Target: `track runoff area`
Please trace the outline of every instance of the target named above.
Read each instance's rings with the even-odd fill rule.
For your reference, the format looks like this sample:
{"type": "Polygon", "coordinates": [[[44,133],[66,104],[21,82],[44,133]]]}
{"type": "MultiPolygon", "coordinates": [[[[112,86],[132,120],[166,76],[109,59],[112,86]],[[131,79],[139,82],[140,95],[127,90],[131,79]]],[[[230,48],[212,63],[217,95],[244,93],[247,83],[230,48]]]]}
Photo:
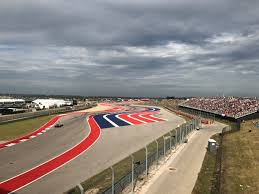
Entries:
{"type": "MultiPolygon", "coordinates": [[[[86,136],[81,141],[62,153],[34,166],[17,174],[11,176],[7,174],[5,175],[9,178],[5,180],[0,179],[0,194],[14,193],[19,193],[19,190],[25,187],[47,175],[59,168],[67,164],[85,152],[94,144],[98,141],[102,130],[110,128],[137,125],[141,125],[151,123],[164,122],[168,119],[156,117],[155,115],[160,113],[160,109],[150,107],[128,106],[120,106],[109,104],[105,104],[108,109],[101,112],[92,114],[85,112],[76,112],[64,114],[56,116],[43,126],[42,127],[27,135],[5,143],[0,145],[0,158],[1,156],[1,152],[6,152],[15,150],[16,146],[18,147],[23,144],[29,144],[32,139],[41,138],[41,134],[48,133],[49,130],[54,129],[54,125],[65,117],[76,115],[83,115],[88,126],[89,130],[86,136]],[[11,146],[14,149],[10,149],[11,146]]],[[[0,176],[3,179],[4,176],[0,176]]]]}

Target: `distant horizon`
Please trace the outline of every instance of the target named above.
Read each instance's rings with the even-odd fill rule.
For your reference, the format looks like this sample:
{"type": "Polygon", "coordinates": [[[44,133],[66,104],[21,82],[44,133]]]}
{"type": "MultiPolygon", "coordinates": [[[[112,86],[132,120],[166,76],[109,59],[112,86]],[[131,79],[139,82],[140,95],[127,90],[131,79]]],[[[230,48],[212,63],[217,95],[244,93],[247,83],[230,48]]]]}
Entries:
{"type": "Polygon", "coordinates": [[[249,98],[259,98],[258,96],[240,96],[228,95],[206,96],[176,96],[172,95],[156,97],[144,96],[110,96],[102,95],[98,96],[92,95],[77,95],[57,94],[46,94],[24,93],[0,93],[0,96],[6,96],[10,95],[13,96],[17,95],[26,96],[58,96],[65,96],[70,97],[68,96],[75,97],[87,97],[91,98],[95,97],[100,98],[152,98],[150,99],[157,98],[161,98],[163,99],[175,97],[176,99],[179,98],[184,98],[201,97],[232,97],[249,98]]]}

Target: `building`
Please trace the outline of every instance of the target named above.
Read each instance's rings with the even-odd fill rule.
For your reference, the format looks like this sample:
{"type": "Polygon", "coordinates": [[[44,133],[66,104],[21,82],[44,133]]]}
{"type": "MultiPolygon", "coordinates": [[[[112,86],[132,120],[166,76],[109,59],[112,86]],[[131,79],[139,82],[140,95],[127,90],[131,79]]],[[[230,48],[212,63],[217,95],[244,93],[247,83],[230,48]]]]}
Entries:
{"type": "Polygon", "coordinates": [[[15,99],[3,98],[5,99],[0,99],[0,108],[20,108],[22,107],[26,104],[25,100],[21,99],[15,99]]]}
{"type": "Polygon", "coordinates": [[[33,106],[37,109],[47,109],[60,107],[65,106],[71,106],[73,105],[73,101],[68,101],[61,99],[37,99],[33,101],[32,102],[33,106]]]}

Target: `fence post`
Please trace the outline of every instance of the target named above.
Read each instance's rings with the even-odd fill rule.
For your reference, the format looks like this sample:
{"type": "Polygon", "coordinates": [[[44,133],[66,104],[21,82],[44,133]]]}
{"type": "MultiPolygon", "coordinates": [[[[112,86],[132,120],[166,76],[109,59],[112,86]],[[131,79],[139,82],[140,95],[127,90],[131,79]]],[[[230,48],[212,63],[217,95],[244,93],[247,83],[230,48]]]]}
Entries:
{"type": "Polygon", "coordinates": [[[148,177],[148,150],[147,146],[145,146],[146,158],[146,177],[148,177]]]}
{"type": "Polygon", "coordinates": [[[155,140],[157,147],[157,148],[156,152],[157,150],[156,155],[156,159],[157,165],[158,167],[158,163],[159,151],[159,144],[157,139],[155,140]]]}
{"type": "Polygon", "coordinates": [[[188,123],[185,128],[184,136],[184,140],[186,138],[187,130],[188,132],[189,126],[191,124],[188,123]]]}
{"type": "Polygon", "coordinates": [[[131,154],[132,170],[132,181],[131,179],[132,183],[132,193],[134,193],[134,156],[131,154]]]}
{"type": "Polygon", "coordinates": [[[182,139],[182,131],[183,125],[181,125],[180,128],[180,138],[179,142],[181,145],[182,139]]]}
{"type": "MultiPolygon", "coordinates": [[[[176,130],[176,145],[178,145],[178,144],[179,140],[178,142],[179,138],[178,130],[180,130],[180,125],[178,125],[178,128],[176,130]]],[[[179,131],[179,133],[180,133],[180,132],[179,131]]]]}
{"type": "Polygon", "coordinates": [[[165,136],[163,136],[164,144],[164,157],[165,155],[165,136]]]}
{"type": "Polygon", "coordinates": [[[171,131],[169,132],[170,136],[170,151],[172,148],[172,132],[171,131]]]}
{"type": "Polygon", "coordinates": [[[177,137],[178,133],[176,128],[175,132],[176,131],[175,144],[175,150],[177,148],[178,140],[177,141],[178,135],[177,137]]]}
{"type": "MultiPolygon", "coordinates": [[[[170,141],[170,136],[163,136],[164,140],[164,155],[165,155],[167,150],[166,149],[166,144],[167,142],[165,141],[169,139],[170,141]]],[[[169,141],[169,143],[170,143],[170,142],[169,141]]],[[[170,146],[170,145],[169,144],[169,146],[170,146]]]]}
{"type": "Polygon", "coordinates": [[[81,184],[80,183],[77,185],[80,191],[80,194],[84,194],[84,190],[81,184]]]}
{"type": "Polygon", "coordinates": [[[112,172],[112,194],[116,193],[114,191],[114,176],[115,178],[114,173],[114,168],[111,166],[110,168],[112,172]]]}
{"type": "Polygon", "coordinates": [[[186,138],[187,132],[189,129],[190,125],[189,121],[185,128],[184,136],[184,140],[186,138]]]}
{"type": "Polygon", "coordinates": [[[183,141],[185,139],[187,128],[188,130],[188,122],[185,126],[183,133],[183,141]]]}
{"type": "Polygon", "coordinates": [[[186,126],[184,136],[184,140],[186,138],[188,131],[190,127],[190,123],[189,122],[186,126]]]}
{"type": "Polygon", "coordinates": [[[180,142],[181,144],[183,140],[184,130],[186,126],[186,121],[183,126],[181,128],[181,142],[180,142]]]}

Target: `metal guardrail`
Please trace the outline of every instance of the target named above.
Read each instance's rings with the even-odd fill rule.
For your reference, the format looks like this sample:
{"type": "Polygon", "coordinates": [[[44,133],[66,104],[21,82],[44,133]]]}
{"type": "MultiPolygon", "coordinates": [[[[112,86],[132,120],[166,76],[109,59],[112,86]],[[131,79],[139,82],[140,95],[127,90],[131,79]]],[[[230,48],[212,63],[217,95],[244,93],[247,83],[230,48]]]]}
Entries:
{"type": "Polygon", "coordinates": [[[78,106],[69,107],[65,107],[54,109],[45,110],[41,111],[33,112],[22,113],[9,115],[0,116],[0,124],[14,121],[26,119],[31,118],[35,118],[35,117],[51,115],[56,114],[69,112],[73,111],[77,111],[93,107],[95,105],[76,105],[78,106]]]}
{"type": "MultiPolygon", "coordinates": [[[[123,192],[127,188],[131,186],[131,191],[134,192],[134,188],[137,180],[144,175],[148,176],[148,172],[151,166],[158,165],[160,160],[171,150],[176,148],[179,145],[185,142],[185,140],[189,134],[199,126],[200,127],[200,119],[193,119],[182,125],[174,129],[167,133],[163,137],[163,145],[159,145],[158,139],[150,143],[149,145],[153,143],[157,145],[155,151],[149,152],[147,146],[144,148],[145,150],[146,159],[138,164],[135,164],[133,153],[131,156],[132,160],[131,159],[132,170],[127,173],[121,178],[118,181],[114,182],[114,167],[109,167],[112,171],[111,176],[113,177],[112,179],[111,186],[101,193],[104,194],[118,194],[123,192]]],[[[71,190],[72,192],[76,190],[77,185],[75,188],[71,190]]],[[[83,190],[86,191],[86,188],[83,190]]]]}

